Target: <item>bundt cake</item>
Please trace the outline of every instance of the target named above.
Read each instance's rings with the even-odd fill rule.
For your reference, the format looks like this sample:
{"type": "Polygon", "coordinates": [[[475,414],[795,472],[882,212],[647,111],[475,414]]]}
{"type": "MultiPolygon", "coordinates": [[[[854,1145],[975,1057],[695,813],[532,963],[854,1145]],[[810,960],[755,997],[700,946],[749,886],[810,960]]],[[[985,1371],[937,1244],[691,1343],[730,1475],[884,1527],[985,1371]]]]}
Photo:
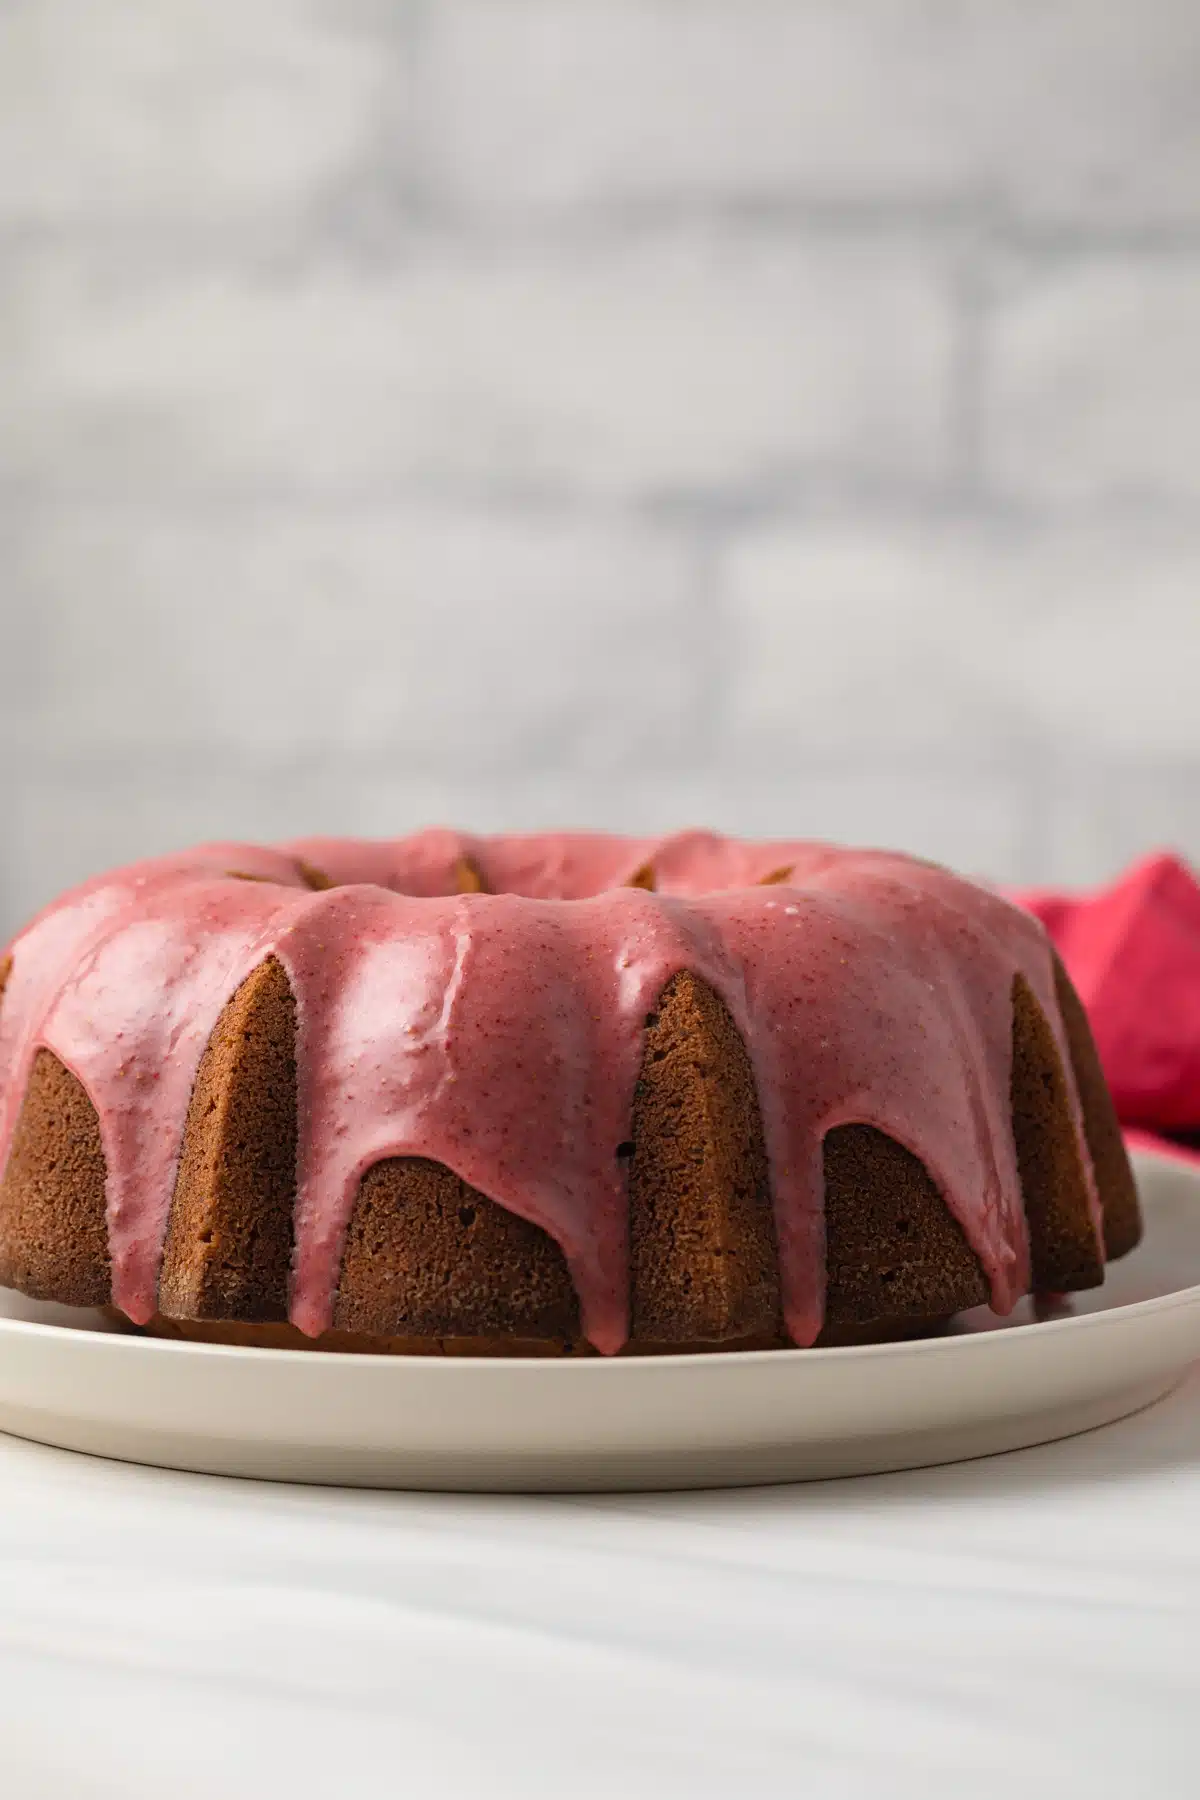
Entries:
{"type": "Polygon", "coordinates": [[[314,839],[272,849],[220,843],[94,878],[38,915],[0,965],[0,1284],[71,1305],[109,1305],[142,1329],[221,1341],[409,1352],[540,1354],[796,1346],[907,1334],[985,1300],[1003,1314],[1026,1292],[1089,1288],[1141,1233],[1136,1190],[1084,1012],[1039,923],[991,892],[913,858],[806,843],[747,844],[696,831],[658,841],[583,834],[479,838],[436,830],[390,843],[314,839]]]}

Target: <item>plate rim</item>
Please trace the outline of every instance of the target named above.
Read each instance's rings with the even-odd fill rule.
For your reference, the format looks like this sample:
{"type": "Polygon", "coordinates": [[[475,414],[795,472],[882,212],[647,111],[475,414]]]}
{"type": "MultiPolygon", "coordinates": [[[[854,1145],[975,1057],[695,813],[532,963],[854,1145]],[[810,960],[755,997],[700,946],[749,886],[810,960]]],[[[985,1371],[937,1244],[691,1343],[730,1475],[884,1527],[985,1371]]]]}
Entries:
{"type": "MultiPolygon", "coordinates": [[[[100,1330],[0,1315],[0,1343],[6,1338],[48,1338],[79,1349],[85,1341],[106,1345],[112,1355],[128,1354],[144,1358],[183,1356],[190,1360],[251,1360],[254,1364],[331,1369],[350,1366],[428,1374],[436,1381],[466,1371],[549,1380],[612,1380],[617,1377],[597,1371],[655,1367],[663,1370],[806,1366],[811,1368],[879,1361],[896,1362],[926,1357],[1001,1354],[1000,1343],[1015,1346],[1085,1331],[1137,1324],[1147,1318],[1200,1305],[1200,1282],[1170,1292],[1070,1316],[1031,1321],[1015,1326],[853,1345],[583,1357],[446,1356],[288,1349],[269,1346],[219,1344],[146,1335],[136,1330],[100,1330]]],[[[1200,1189],[1200,1170],[1182,1165],[1178,1159],[1139,1147],[1135,1160],[1152,1163],[1200,1189]]]]}

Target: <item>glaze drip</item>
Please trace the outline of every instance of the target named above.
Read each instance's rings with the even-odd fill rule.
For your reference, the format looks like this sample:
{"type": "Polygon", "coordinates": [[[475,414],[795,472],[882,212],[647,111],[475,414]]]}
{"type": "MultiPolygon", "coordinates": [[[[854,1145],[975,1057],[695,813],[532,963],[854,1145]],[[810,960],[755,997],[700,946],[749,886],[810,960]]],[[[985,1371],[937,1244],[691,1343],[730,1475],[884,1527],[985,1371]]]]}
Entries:
{"type": "Polygon", "coordinates": [[[269,955],[283,964],[296,998],[299,1133],[291,1321],[313,1336],[330,1326],[343,1242],[362,1174],[383,1157],[417,1154],[445,1164],[481,1192],[546,1230],[561,1245],[579,1294],[584,1331],[597,1350],[615,1353],[629,1335],[625,1159],[645,1021],[672,976],[687,968],[720,993],[744,1037],[757,1082],[774,1199],[786,1327],[797,1344],[811,1344],[822,1326],[824,1295],[822,1138],[835,1125],[866,1122],[888,1133],[923,1161],[984,1267],[997,1311],[1007,1312],[1029,1284],[1029,1251],[1008,1105],[1014,977],[1023,976],[1050,1023],[1071,1081],[1048,941],[1038,923],[1000,898],[937,867],[897,855],[785,841],[754,845],[695,831],[660,840],[574,834],[481,838],[432,830],[393,842],[312,839],[274,849],[221,843],[99,877],[52,905],[16,940],[0,1024],[0,1167],[6,1159],[33,1055],[45,1045],[80,1079],[97,1111],[105,1154],[114,1303],[138,1323],[151,1318],[188,1104],[206,1042],[236,987],[269,955]]]}

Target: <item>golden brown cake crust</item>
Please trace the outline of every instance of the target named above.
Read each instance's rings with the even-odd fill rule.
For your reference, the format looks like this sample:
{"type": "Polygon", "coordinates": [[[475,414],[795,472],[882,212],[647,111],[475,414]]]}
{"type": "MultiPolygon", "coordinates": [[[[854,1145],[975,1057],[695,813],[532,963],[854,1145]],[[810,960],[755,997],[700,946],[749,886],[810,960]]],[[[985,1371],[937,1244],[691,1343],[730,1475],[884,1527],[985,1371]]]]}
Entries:
{"type": "Polygon", "coordinates": [[[35,1056],[0,1193],[0,1283],[35,1297],[69,1305],[92,1306],[107,1302],[111,1288],[105,1196],[105,1161],[97,1115],[79,1080],[45,1047],[35,1056]]]}
{"type": "MultiPolygon", "coordinates": [[[[194,1342],[230,1346],[344,1354],[420,1355],[470,1357],[533,1357],[592,1356],[597,1354],[584,1339],[568,1342],[553,1338],[486,1336],[448,1336],[440,1338],[426,1335],[378,1334],[331,1329],[313,1338],[287,1322],[259,1321],[183,1320],[156,1315],[142,1330],[149,1335],[194,1342]]],[[[129,1321],[112,1307],[105,1309],[111,1318],[128,1330],[129,1321]]]]}
{"type": "Polygon", "coordinates": [[[717,1342],[750,1337],[779,1338],[783,1329],[774,1222],[760,1112],[749,1057],[727,1008],[708,985],[685,971],[671,980],[646,1022],[641,1073],[635,1094],[630,1142],[617,1147],[629,1170],[632,1338],[637,1343],[717,1342]]]}
{"type": "Polygon", "coordinates": [[[1072,1116],[1065,1074],[1051,1028],[1023,976],[1015,977],[1013,989],[1013,1055],[1011,1085],[1013,1128],[1030,1241],[1033,1288],[1041,1292],[1066,1292],[1101,1285],[1104,1273],[1103,1246],[1097,1239],[1090,1210],[1086,1172],[1072,1116]]]}
{"type": "Polygon", "coordinates": [[[869,1125],[852,1124],[830,1130],[825,1139],[827,1297],[825,1341],[846,1328],[887,1320],[943,1316],[988,1301],[989,1285],[980,1264],[923,1164],[911,1152],[869,1125]]]}
{"type": "MultiPolygon", "coordinates": [[[[131,1328],[129,1321],[112,1307],[104,1309],[114,1323],[149,1335],[184,1341],[226,1346],[343,1354],[430,1355],[461,1357],[593,1358],[598,1354],[584,1338],[569,1344],[547,1339],[382,1336],[332,1329],[312,1339],[288,1323],[178,1320],[155,1316],[145,1327],[131,1328]]],[[[927,1335],[944,1327],[950,1315],[926,1318],[912,1316],[857,1326],[834,1328],[822,1333],[819,1343],[824,1347],[886,1342],[927,1335]]],[[[713,1342],[629,1343],[619,1354],[626,1356],[650,1356],[742,1353],[795,1347],[782,1337],[754,1337],[713,1342]]]]}
{"type": "Polygon", "coordinates": [[[375,1335],[440,1339],[457,1337],[542,1340],[566,1349],[580,1337],[578,1303],[561,1249],[544,1231],[477,1192],[446,1167],[425,1159],[407,1157],[384,1160],[365,1174],[347,1232],[333,1317],[335,1329],[375,1335]]]}
{"type": "Polygon", "coordinates": [[[1103,1215],[1106,1257],[1113,1260],[1130,1252],[1141,1240],[1143,1225],[1137,1189],[1113,1099],[1105,1079],[1088,1017],[1062,961],[1055,955],[1056,994],[1066,1034],[1083,1116],[1084,1130],[1092,1162],[1103,1215]]]}
{"type": "Polygon", "coordinates": [[[297,1125],[294,998],[280,962],[270,957],[244,981],[223,1011],[200,1063],[187,1119],[159,1280],[159,1306],[171,1316],[199,1319],[286,1320],[295,1188],[297,1125]]]}

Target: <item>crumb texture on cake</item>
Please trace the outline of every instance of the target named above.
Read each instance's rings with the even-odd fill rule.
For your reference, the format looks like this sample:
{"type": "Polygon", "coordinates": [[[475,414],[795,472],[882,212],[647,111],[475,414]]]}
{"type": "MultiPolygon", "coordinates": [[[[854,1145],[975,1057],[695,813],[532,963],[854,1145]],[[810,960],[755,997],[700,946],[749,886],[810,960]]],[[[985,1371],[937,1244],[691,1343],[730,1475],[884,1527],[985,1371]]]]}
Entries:
{"type": "Polygon", "coordinates": [[[296,1170],[297,1123],[294,998],[285,972],[275,958],[268,958],[244,981],[223,1010],[202,1057],[189,1106],[159,1276],[158,1304],[166,1314],[182,1318],[285,1321],[287,1314],[296,1170]]]}
{"type": "Polygon", "coordinates": [[[0,962],[0,1283],[71,1304],[110,1305],[145,1328],[207,1340],[451,1354],[643,1353],[854,1341],[920,1329],[965,1307],[1091,1286],[1141,1235],[1136,1189],[1084,1010],[1039,924],[994,895],[915,859],[801,843],[746,844],[698,832],[657,841],[574,834],[488,839],[435,831],[387,844],[319,839],[274,849],[220,844],[98,878],[40,915],[0,962]]]}

